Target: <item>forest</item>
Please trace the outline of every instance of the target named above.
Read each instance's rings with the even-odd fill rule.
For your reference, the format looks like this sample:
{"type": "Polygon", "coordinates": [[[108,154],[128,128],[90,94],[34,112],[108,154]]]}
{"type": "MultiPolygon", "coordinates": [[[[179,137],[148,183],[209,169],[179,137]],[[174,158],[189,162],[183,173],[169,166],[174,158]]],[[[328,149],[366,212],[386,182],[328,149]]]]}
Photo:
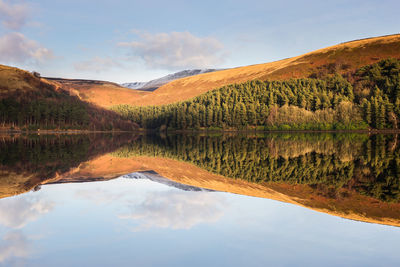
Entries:
{"type": "Polygon", "coordinates": [[[336,198],[343,187],[383,201],[392,202],[400,202],[400,149],[397,135],[375,135],[369,138],[367,135],[353,134],[269,134],[262,136],[226,136],[170,135],[163,138],[157,135],[144,136],[112,153],[115,157],[134,157],[141,156],[164,157],[190,163],[213,173],[236,179],[241,179],[255,183],[276,183],[305,184],[317,189],[330,197],[336,198]]]}
{"type": "Polygon", "coordinates": [[[339,130],[346,129],[350,130],[371,128],[378,129],[397,129],[400,112],[400,59],[388,59],[361,68],[356,71],[341,75],[335,72],[329,72],[322,74],[311,73],[308,78],[279,81],[249,81],[245,83],[226,86],[206,93],[189,100],[173,104],[158,106],[146,106],[142,107],[123,105],[115,106],[111,109],[121,114],[125,118],[137,123],[144,129],[193,130],[205,129],[220,130],[256,129],[261,130],[339,130]]]}

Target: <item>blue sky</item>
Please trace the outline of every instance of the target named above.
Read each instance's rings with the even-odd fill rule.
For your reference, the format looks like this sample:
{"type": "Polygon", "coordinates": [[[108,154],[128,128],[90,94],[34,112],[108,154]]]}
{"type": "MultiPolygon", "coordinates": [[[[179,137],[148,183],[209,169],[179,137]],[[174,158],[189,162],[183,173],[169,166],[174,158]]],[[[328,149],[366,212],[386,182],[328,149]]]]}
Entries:
{"type": "Polygon", "coordinates": [[[52,76],[72,78],[98,79],[119,82],[144,81],[180,70],[194,68],[226,68],[268,62],[294,56],[320,48],[355,39],[396,33],[400,32],[400,21],[397,14],[400,9],[400,0],[381,0],[291,1],[287,0],[277,1],[224,1],[134,1],[122,0],[104,1],[80,0],[56,1],[52,0],[22,1],[0,0],[0,63],[41,72],[43,76],[52,76]]]}

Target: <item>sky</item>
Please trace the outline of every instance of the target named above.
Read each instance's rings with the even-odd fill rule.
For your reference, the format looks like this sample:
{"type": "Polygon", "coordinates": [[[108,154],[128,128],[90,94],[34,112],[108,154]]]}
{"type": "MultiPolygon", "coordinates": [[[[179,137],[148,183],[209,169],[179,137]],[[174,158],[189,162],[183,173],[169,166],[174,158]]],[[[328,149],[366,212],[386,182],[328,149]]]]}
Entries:
{"type": "Polygon", "coordinates": [[[186,1],[180,0],[158,1],[116,0],[111,1],[99,0],[35,0],[0,0],[0,64],[13,66],[31,71],[36,70],[46,77],[55,77],[93,79],[121,82],[146,81],[185,69],[206,68],[228,68],[269,62],[302,54],[321,48],[356,39],[392,34],[400,32],[400,20],[398,16],[400,0],[303,0],[260,1],[252,0],[186,1]]]}

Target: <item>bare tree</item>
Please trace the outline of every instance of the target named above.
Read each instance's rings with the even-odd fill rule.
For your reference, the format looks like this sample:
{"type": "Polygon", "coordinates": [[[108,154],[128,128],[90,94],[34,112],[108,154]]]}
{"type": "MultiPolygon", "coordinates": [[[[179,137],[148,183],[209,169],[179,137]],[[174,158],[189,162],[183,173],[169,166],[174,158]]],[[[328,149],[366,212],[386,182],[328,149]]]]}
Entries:
{"type": "Polygon", "coordinates": [[[39,72],[33,71],[32,70],[32,75],[38,78],[41,78],[41,74],[39,72]]]}

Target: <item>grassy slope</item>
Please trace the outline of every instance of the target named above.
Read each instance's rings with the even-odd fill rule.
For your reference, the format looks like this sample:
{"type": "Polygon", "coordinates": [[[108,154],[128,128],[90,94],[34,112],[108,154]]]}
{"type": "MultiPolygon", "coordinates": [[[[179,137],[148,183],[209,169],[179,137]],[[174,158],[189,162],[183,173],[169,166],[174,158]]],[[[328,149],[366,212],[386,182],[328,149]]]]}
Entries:
{"type": "Polygon", "coordinates": [[[169,83],[149,94],[144,94],[139,98],[131,99],[131,104],[136,105],[159,105],[172,103],[188,99],[225,85],[244,82],[250,80],[258,79],[262,80],[273,79],[277,79],[300,78],[307,77],[325,65],[332,63],[337,63],[340,65],[347,65],[347,67],[343,72],[357,69],[362,66],[373,63],[383,59],[392,57],[400,59],[400,35],[387,36],[367,39],[349,42],[329,47],[299,56],[269,63],[248,66],[231,69],[198,75],[177,80],[169,83]]]}
{"type": "Polygon", "coordinates": [[[42,78],[40,79],[36,77],[27,71],[16,68],[3,65],[0,64],[0,96],[6,96],[13,93],[18,92],[16,91],[27,92],[50,91],[55,90],[60,92],[60,86],[51,81],[42,78]]]}

